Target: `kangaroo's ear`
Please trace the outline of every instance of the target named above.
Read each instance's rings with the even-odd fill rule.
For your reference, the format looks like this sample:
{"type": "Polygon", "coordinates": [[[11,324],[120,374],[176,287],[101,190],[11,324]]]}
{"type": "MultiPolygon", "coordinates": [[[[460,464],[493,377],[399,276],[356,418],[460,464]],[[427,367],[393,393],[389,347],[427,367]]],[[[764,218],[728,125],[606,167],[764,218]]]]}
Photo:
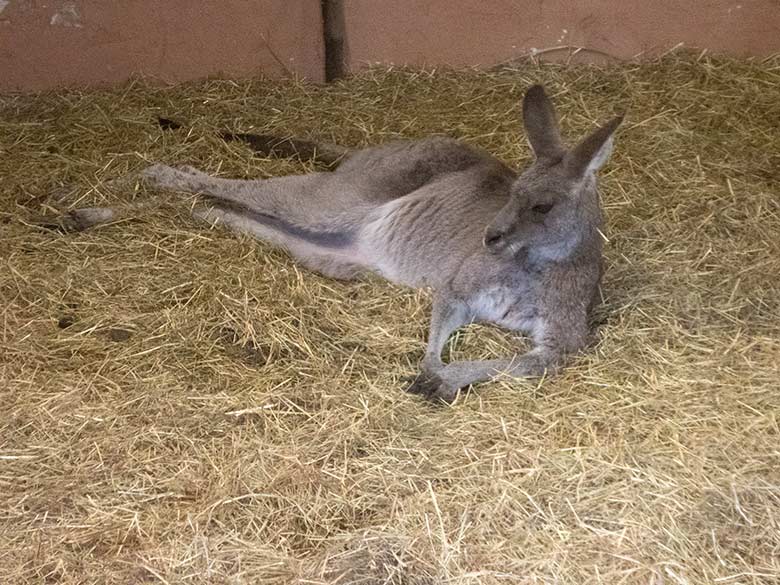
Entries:
{"type": "Polygon", "coordinates": [[[565,151],[560,135],[554,108],[544,89],[541,85],[534,85],[527,90],[523,102],[523,116],[526,135],[535,155],[539,159],[560,159],[565,151]]]}
{"type": "Polygon", "coordinates": [[[589,173],[594,173],[604,164],[611,154],[613,143],[613,134],[623,119],[622,115],[611,120],[599,128],[584,139],[566,155],[565,164],[571,176],[579,177],[589,173]]]}

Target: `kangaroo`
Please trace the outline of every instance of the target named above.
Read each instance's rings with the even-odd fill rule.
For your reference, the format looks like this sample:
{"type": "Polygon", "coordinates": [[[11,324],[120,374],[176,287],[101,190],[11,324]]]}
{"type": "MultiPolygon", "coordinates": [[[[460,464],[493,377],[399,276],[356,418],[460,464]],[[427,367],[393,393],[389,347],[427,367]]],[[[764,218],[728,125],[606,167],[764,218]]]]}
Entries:
{"type": "MultiPolygon", "coordinates": [[[[249,234],[286,250],[305,267],[330,277],[350,280],[369,270],[399,285],[433,288],[434,296],[427,348],[418,373],[406,390],[433,400],[454,401],[460,389],[503,373],[519,377],[537,377],[556,372],[571,355],[583,349],[589,340],[588,314],[596,301],[602,272],[602,216],[595,174],[608,158],[622,115],[610,120],[570,150],[563,145],[552,103],[540,85],[528,88],[523,101],[523,122],[535,161],[520,174],[488,153],[450,138],[438,137],[389,144],[352,151],[343,147],[262,136],[225,134],[224,138],[246,141],[257,150],[285,155],[304,152],[336,170],[260,180],[235,180],[212,177],[196,169],[155,164],[140,172],[141,179],[154,188],[208,196],[214,207],[194,210],[195,217],[249,234]],[[532,350],[501,359],[444,363],[440,357],[448,337],[458,328],[472,322],[488,322],[531,336],[532,350]]],[[[112,220],[113,213],[99,208],[72,212],[70,218],[80,227],[112,220]]]]}

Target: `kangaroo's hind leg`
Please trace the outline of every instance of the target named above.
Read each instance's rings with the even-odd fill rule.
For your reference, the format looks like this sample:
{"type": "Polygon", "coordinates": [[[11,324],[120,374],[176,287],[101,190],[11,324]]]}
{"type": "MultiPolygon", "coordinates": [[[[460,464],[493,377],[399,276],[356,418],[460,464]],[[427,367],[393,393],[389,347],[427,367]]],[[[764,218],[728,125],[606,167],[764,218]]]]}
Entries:
{"type": "Polygon", "coordinates": [[[241,207],[247,215],[251,215],[258,221],[264,221],[307,239],[320,239],[321,243],[333,246],[345,245],[353,235],[370,207],[360,197],[360,188],[330,173],[313,173],[256,180],[238,180],[213,177],[191,167],[176,168],[157,164],[142,171],[140,175],[148,184],[159,188],[196,193],[241,207]]]}
{"type": "Polygon", "coordinates": [[[226,179],[211,176],[191,166],[183,166],[173,167],[161,164],[154,164],[140,172],[139,176],[146,184],[156,188],[199,194],[253,208],[257,211],[274,212],[278,207],[282,211],[295,208],[313,193],[322,182],[322,174],[314,173],[257,180],[248,180],[226,179]]]}
{"type": "Polygon", "coordinates": [[[196,218],[214,225],[222,225],[233,231],[247,234],[285,250],[300,264],[308,269],[328,277],[343,280],[351,280],[367,272],[367,268],[361,263],[359,254],[351,248],[331,248],[307,241],[281,231],[255,220],[238,210],[217,206],[212,207],[200,207],[193,210],[192,215],[196,218]]]}
{"type": "Polygon", "coordinates": [[[348,190],[327,188],[329,173],[316,173],[250,181],[215,178],[190,167],[176,168],[160,165],[154,165],[142,172],[142,177],[156,187],[203,194],[215,200],[215,207],[197,214],[202,219],[222,223],[231,229],[247,233],[286,250],[303,265],[313,270],[335,278],[351,278],[368,268],[363,261],[358,244],[358,232],[361,218],[365,211],[351,199],[348,190]]]}

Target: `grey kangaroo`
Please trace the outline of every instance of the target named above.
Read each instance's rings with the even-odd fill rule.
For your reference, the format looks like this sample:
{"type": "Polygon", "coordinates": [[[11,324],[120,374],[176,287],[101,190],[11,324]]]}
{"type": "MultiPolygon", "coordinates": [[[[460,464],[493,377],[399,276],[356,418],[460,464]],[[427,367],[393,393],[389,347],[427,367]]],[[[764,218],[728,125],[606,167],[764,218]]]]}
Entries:
{"type": "MultiPolygon", "coordinates": [[[[453,401],[461,388],[502,374],[533,377],[555,372],[570,355],[583,349],[589,341],[588,314],[596,300],[602,269],[602,218],[595,172],[605,163],[612,149],[613,134],[623,118],[617,116],[569,150],[563,144],[552,104],[541,85],[529,88],[523,100],[524,128],[536,159],[521,175],[484,151],[444,137],[394,143],[353,151],[333,145],[249,135],[225,135],[229,139],[243,139],[259,150],[284,154],[303,151],[336,169],[332,171],[258,180],[217,179],[188,166],[177,168],[156,164],[140,172],[141,179],[152,187],[207,196],[214,206],[194,210],[196,217],[250,234],[285,249],[305,267],[333,278],[350,279],[370,270],[393,282],[412,287],[432,287],[434,295],[428,343],[419,373],[407,390],[434,400],[453,401]],[[444,363],[440,357],[448,337],[459,327],[472,322],[488,322],[529,335],[534,345],[529,352],[500,359],[444,363]]],[[[111,210],[93,209],[71,211],[70,218],[82,227],[112,220],[111,210]]]]}

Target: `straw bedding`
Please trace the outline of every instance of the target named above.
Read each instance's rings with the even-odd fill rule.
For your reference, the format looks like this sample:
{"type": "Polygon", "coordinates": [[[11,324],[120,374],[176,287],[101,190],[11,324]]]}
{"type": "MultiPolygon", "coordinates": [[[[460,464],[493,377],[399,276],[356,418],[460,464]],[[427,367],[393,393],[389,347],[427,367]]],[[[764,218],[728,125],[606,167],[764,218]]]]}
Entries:
{"type": "MultiPolygon", "coordinates": [[[[0,582],[7,583],[344,583],[428,585],[443,583],[678,583],[771,584],[780,579],[780,245],[780,60],[742,61],[677,54],[649,63],[605,68],[526,63],[485,72],[373,70],[328,87],[258,80],[212,80],[164,88],[139,80],[117,89],[0,96],[0,305],[2,312],[0,351],[0,582]],[[545,82],[571,139],[623,109],[629,113],[601,182],[609,240],[597,345],[559,376],[542,382],[504,379],[478,386],[451,407],[438,407],[402,393],[403,377],[413,374],[424,349],[430,294],[392,286],[376,278],[350,283],[332,281],[299,269],[279,250],[188,219],[186,200],[145,190],[113,189],[107,182],[152,161],[194,165],[220,176],[257,178],[312,170],[309,162],[258,158],[240,144],[223,144],[215,135],[220,130],[272,132],[324,139],[355,146],[439,132],[461,137],[520,167],[529,156],[519,119],[521,93],[532,82],[545,82]],[[142,216],[73,235],[33,226],[35,216],[77,206],[123,204],[151,202],[142,216]],[[157,115],[186,123],[181,129],[162,130],[157,115]]],[[[495,327],[471,326],[455,336],[446,351],[451,358],[501,356],[524,343],[495,327]]]]}

